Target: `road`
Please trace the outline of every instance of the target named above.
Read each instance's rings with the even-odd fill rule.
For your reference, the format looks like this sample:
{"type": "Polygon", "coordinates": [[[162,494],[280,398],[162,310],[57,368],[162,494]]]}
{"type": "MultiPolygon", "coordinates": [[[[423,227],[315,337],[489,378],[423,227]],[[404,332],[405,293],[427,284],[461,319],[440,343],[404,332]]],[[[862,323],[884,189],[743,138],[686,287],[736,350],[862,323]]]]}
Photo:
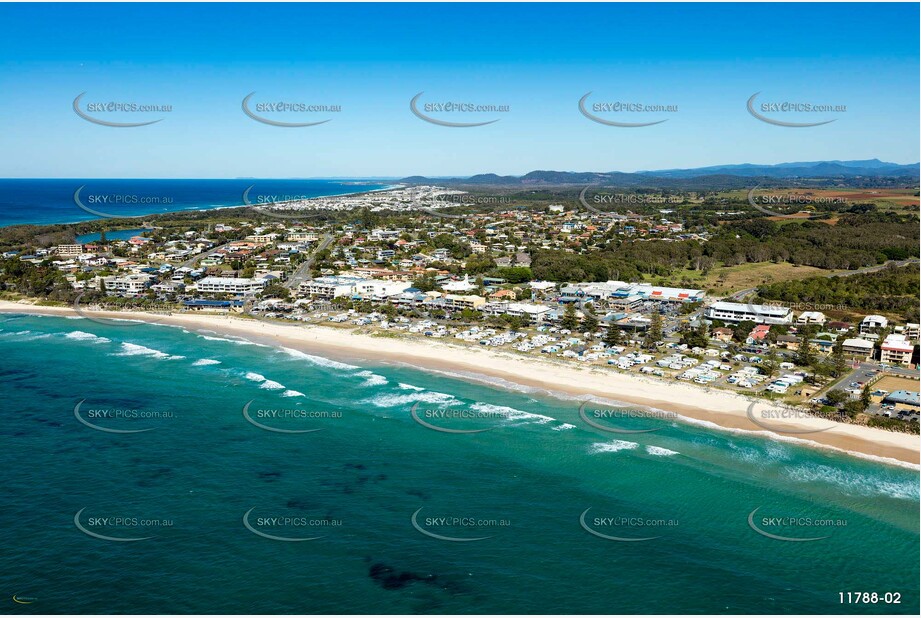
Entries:
{"type": "Polygon", "coordinates": [[[300,283],[309,279],[312,266],[318,253],[324,250],[333,242],[334,238],[333,234],[326,234],[311,254],[309,258],[303,262],[287,281],[284,285],[289,289],[296,289],[300,283]]]}
{"type": "Polygon", "coordinates": [[[179,267],[194,268],[198,261],[211,254],[227,247],[234,242],[238,241],[232,241],[204,251],[196,255],[179,265],[179,267]]]}
{"type": "MultiPolygon", "coordinates": [[[[891,266],[899,267],[919,263],[919,259],[909,259],[900,261],[889,261],[883,264],[850,271],[817,275],[814,276],[822,276],[827,278],[838,277],[845,277],[879,271],[891,266]]],[[[750,288],[733,293],[725,300],[737,302],[744,300],[744,298],[755,292],[758,288],[750,288]]]]}

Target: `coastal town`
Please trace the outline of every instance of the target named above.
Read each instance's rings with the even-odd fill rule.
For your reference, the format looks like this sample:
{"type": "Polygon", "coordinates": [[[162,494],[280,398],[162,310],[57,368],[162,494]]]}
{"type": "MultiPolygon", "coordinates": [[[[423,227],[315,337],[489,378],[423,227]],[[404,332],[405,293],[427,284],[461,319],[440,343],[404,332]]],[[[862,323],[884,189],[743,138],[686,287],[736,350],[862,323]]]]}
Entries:
{"type": "Polygon", "coordinates": [[[646,196],[643,205],[656,204],[655,214],[611,214],[577,206],[551,203],[540,209],[518,208],[500,198],[488,198],[434,186],[411,186],[370,193],[306,200],[292,196],[250,197],[258,217],[237,219],[232,223],[111,230],[76,238],[77,242],[3,253],[4,260],[52,267],[73,290],[77,310],[128,309],[165,313],[184,312],[229,314],[247,318],[355,329],[380,336],[427,338],[639,374],[654,379],[677,380],[709,388],[719,388],[809,407],[816,415],[917,433],[919,414],[917,379],[919,323],[804,303],[758,302],[754,293],[714,294],[685,281],[614,280],[576,281],[539,279],[531,265],[536,249],[583,254],[611,242],[707,243],[710,233],[705,229],[690,231],[666,199],[646,196]],[[392,214],[377,225],[322,222],[316,214],[359,210],[392,214]],[[489,211],[456,216],[445,207],[489,204],[489,211]]]}

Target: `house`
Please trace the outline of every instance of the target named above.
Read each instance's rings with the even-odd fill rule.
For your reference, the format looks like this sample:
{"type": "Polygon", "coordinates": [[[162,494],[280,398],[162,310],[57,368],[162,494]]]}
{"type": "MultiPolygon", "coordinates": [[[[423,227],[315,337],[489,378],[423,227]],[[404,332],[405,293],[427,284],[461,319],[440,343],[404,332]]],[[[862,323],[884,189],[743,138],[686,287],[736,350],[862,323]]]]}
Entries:
{"type": "Polygon", "coordinates": [[[711,332],[711,337],[715,339],[724,343],[728,343],[732,341],[733,335],[733,330],[725,327],[714,328],[711,332]]]}
{"type": "Polygon", "coordinates": [[[746,345],[764,345],[766,342],[766,338],[770,330],[770,326],[768,325],[762,324],[757,326],[750,332],[746,341],[746,345]]]}
{"type": "Polygon", "coordinates": [[[822,325],[826,323],[827,319],[824,313],[816,311],[805,311],[800,314],[796,321],[796,324],[801,325],[815,324],[822,325]]]}
{"type": "Polygon", "coordinates": [[[800,345],[799,339],[795,336],[791,335],[778,335],[776,339],[776,344],[779,346],[791,351],[796,351],[799,349],[800,345]]]}

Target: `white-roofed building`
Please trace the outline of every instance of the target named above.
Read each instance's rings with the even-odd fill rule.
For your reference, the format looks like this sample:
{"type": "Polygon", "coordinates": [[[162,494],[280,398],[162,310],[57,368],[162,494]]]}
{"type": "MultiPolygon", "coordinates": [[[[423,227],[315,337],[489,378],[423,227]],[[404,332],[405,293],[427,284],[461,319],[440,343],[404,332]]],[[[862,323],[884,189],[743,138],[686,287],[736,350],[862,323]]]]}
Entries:
{"type": "Polygon", "coordinates": [[[880,315],[867,315],[862,321],[859,327],[859,332],[864,333],[888,327],[888,319],[880,315]]]}
{"type": "Polygon", "coordinates": [[[265,279],[222,277],[209,276],[202,279],[195,284],[197,290],[201,293],[210,293],[231,294],[239,296],[247,296],[255,294],[259,292],[266,286],[269,281],[265,279]]]}
{"type": "Polygon", "coordinates": [[[823,325],[826,323],[827,319],[823,312],[816,311],[803,311],[796,320],[797,325],[805,325],[812,324],[823,325]]]}
{"type": "Polygon", "coordinates": [[[857,358],[868,359],[872,357],[874,346],[872,342],[865,339],[855,338],[847,339],[842,342],[842,351],[846,354],[857,358]]]}
{"type": "Polygon", "coordinates": [[[897,334],[891,334],[886,337],[881,346],[881,352],[880,361],[884,363],[910,365],[914,347],[912,343],[903,335],[897,334]]]}
{"type": "Polygon", "coordinates": [[[747,304],[718,301],[706,308],[706,318],[713,320],[718,320],[726,322],[737,322],[750,321],[759,324],[792,324],[792,312],[789,308],[780,306],[747,304]]]}

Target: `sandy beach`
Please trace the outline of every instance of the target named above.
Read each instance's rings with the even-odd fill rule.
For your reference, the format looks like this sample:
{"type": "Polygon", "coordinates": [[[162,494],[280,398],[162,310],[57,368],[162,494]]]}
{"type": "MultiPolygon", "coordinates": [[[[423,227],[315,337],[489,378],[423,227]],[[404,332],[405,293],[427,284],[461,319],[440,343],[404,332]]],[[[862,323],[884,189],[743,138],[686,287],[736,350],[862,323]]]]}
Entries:
{"type": "MultiPolygon", "coordinates": [[[[677,413],[687,422],[709,423],[724,429],[761,433],[767,438],[798,442],[810,446],[837,449],[854,455],[887,460],[894,463],[918,465],[921,461],[921,441],[918,436],[808,417],[780,418],[762,414],[778,407],[724,390],[700,388],[686,383],[648,378],[598,367],[590,367],[453,344],[443,340],[367,335],[340,328],[302,324],[288,324],[219,315],[197,314],[162,315],[133,312],[91,312],[81,308],[81,314],[102,318],[128,319],[181,326],[191,330],[208,330],[311,353],[355,360],[402,363],[424,369],[447,372],[469,379],[497,379],[570,397],[597,398],[677,413]],[[777,432],[770,432],[765,427],[776,428],[777,432]]],[[[46,307],[0,300],[0,312],[54,315],[78,315],[71,307],[46,307]]]]}

